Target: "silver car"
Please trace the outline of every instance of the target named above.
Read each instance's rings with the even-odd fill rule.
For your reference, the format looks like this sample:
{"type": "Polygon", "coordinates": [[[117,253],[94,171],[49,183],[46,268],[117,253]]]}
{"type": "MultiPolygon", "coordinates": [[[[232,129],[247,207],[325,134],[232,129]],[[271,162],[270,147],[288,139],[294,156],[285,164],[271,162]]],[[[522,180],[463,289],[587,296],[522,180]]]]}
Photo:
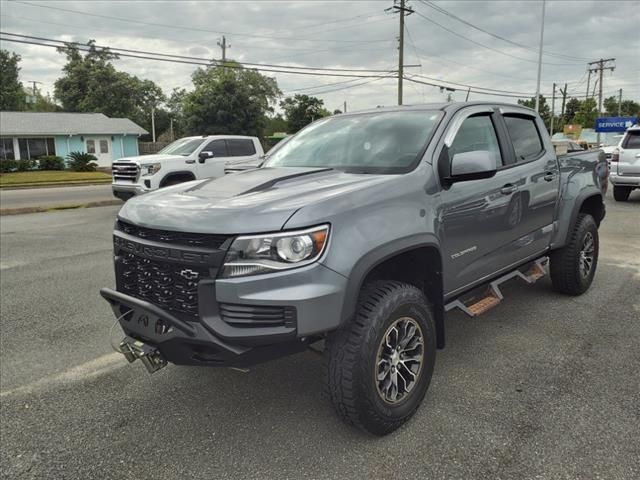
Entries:
{"type": "Polygon", "coordinates": [[[610,181],[614,188],[614,197],[616,201],[626,201],[632,190],[640,188],[640,126],[637,125],[628,129],[618,147],[611,156],[611,164],[610,181]]]}

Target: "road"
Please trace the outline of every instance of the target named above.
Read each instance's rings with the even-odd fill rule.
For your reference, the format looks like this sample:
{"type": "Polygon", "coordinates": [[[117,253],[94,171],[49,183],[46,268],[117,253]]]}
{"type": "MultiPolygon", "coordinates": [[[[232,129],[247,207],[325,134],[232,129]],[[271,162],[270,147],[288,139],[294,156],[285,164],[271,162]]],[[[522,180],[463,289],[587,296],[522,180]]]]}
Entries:
{"type": "Polygon", "coordinates": [[[0,208],[5,209],[36,207],[57,207],[69,205],[77,205],[110,200],[114,200],[110,184],[106,185],[95,185],[79,186],[8,190],[4,189],[0,189],[0,208]]]}
{"type": "Polygon", "coordinates": [[[117,206],[0,218],[1,276],[0,401],[1,475],[5,479],[182,479],[193,478],[222,479],[385,479],[470,478],[512,479],[640,479],[640,223],[640,191],[627,204],[608,202],[608,215],[601,229],[601,256],[595,281],[589,293],[575,299],[550,292],[548,279],[529,287],[515,281],[505,288],[506,301],[480,318],[469,319],[458,313],[447,315],[448,347],[439,352],[432,384],[420,411],[406,426],[386,438],[373,438],[341,424],[322,395],[322,358],[312,351],[258,366],[247,373],[230,370],[170,366],[150,377],[139,362],[130,365],[108,345],[113,316],[97,290],[113,284],[110,235],[117,206]]]}

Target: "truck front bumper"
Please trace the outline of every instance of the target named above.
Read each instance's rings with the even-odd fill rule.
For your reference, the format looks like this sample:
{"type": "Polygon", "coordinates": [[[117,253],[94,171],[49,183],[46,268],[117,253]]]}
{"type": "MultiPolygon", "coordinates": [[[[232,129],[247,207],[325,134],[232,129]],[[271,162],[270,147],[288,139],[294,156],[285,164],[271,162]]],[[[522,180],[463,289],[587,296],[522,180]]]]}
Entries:
{"type": "Polygon", "coordinates": [[[149,302],[115,290],[104,288],[99,292],[109,303],[125,335],[157,349],[165,360],[178,365],[223,366],[241,367],[263,362],[303,350],[322,333],[335,329],[339,324],[347,279],[319,263],[287,272],[230,279],[202,280],[199,285],[199,316],[190,320],[161,308],[149,302]],[[274,322],[273,316],[281,309],[283,314],[281,323],[274,322]]]}
{"type": "Polygon", "coordinates": [[[149,190],[138,184],[132,184],[112,183],[112,192],[115,197],[121,199],[125,201],[134,196],[139,195],[145,193],[149,190]]]}

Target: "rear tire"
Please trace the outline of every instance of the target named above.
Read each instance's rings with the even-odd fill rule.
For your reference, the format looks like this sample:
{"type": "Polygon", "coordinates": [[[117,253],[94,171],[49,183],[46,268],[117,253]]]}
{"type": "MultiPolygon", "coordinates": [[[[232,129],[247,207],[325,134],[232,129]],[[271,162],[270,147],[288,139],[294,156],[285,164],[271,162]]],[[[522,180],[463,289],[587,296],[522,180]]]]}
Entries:
{"type": "Polygon", "coordinates": [[[422,291],[411,285],[395,281],[376,281],[365,286],[361,291],[355,318],[327,339],[326,363],[328,394],[338,415],[349,424],[376,435],[385,435],[394,431],[410,419],[420,405],[428,388],[434,368],[436,348],[435,326],[432,311],[422,291]]]}
{"type": "Polygon", "coordinates": [[[599,247],[598,229],[594,218],[588,214],[579,214],[572,231],[569,234],[569,241],[564,247],[552,252],[550,256],[550,273],[553,289],[558,292],[574,296],[581,295],[589,288],[593,280],[597,266],[599,247]]]}
{"type": "Polygon", "coordinates": [[[614,186],[613,194],[616,201],[627,201],[629,197],[632,190],[632,187],[614,186]]]}

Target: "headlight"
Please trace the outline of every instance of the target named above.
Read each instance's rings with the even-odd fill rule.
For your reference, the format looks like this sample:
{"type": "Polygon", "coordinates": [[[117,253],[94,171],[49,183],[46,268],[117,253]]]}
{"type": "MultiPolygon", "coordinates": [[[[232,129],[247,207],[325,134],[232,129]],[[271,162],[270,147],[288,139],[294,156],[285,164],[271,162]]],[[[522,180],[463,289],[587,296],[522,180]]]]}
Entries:
{"type": "Polygon", "coordinates": [[[309,264],[317,260],[322,255],[328,240],[329,224],[304,230],[252,236],[243,236],[236,238],[227,253],[222,273],[222,278],[227,278],[267,273],[298,267],[309,264]]]}
{"type": "Polygon", "coordinates": [[[146,164],[142,164],[140,167],[141,169],[141,174],[144,176],[149,176],[153,175],[159,171],[160,171],[161,167],[161,163],[150,163],[146,164]]]}

